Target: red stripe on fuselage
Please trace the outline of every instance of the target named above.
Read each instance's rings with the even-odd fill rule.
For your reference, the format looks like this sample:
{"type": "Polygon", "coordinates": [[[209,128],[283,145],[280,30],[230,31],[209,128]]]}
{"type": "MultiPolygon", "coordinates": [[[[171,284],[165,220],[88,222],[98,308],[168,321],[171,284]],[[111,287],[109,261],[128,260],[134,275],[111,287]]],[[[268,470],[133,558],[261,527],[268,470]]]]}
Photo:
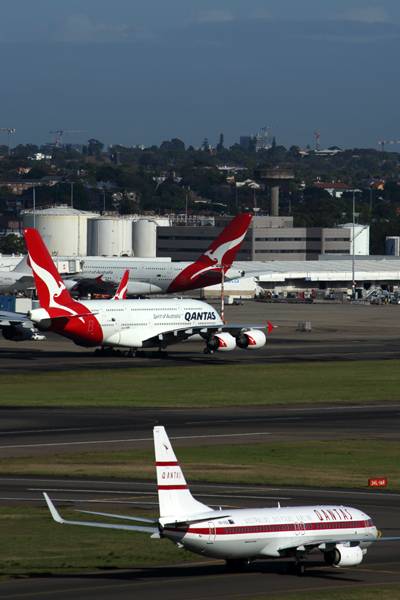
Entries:
{"type": "MultiPolygon", "coordinates": [[[[311,523],[300,523],[265,525],[252,525],[242,526],[229,524],[228,526],[218,527],[215,528],[215,534],[220,535],[264,534],[266,533],[275,535],[278,533],[294,533],[299,537],[309,534],[311,531],[326,532],[334,531],[344,533],[349,532],[349,529],[371,528],[373,526],[371,521],[365,521],[323,522],[311,523]]],[[[188,532],[195,534],[208,534],[209,528],[208,522],[205,522],[202,528],[200,525],[190,526],[188,532]]],[[[182,528],[187,529],[187,525],[182,528]]]]}

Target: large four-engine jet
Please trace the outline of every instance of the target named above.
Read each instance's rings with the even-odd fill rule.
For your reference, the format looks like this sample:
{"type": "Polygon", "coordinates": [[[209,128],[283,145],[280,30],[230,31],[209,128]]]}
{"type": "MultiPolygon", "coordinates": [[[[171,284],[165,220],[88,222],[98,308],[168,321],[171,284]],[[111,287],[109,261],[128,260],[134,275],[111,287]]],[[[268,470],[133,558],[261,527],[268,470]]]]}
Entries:
{"type": "MultiPolygon", "coordinates": [[[[47,338],[42,334],[41,334],[33,322],[23,313],[0,311],[0,329],[5,339],[16,342],[32,340],[37,341],[45,340],[47,338]]],[[[116,293],[111,300],[117,300],[126,299],[127,285],[129,271],[127,270],[123,277],[116,293]]],[[[33,286],[34,284],[33,274],[32,273],[33,286]]]]}
{"type": "MultiPolygon", "coordinates": [[[[24,229],[25,236],[39,300],[40,308],[28,311],[28,317],[39,330],[49,330],[72,340],[78,345],[85,347],[100,347],[107,350],[114,348],[126,348],[133,356],[138,348],[157,348],[160,352],[168,346],[197,336],[205,341],[205,353],[216,351],[231,351],[237,346],[244,349],[256,349],[265,345],[266,337],[262,330],[265,325],[226,325],[212,306],[203,302],[190,299],[157,299],[127,300],[121,299],[116,302],[105,300],[94,300],[76,301],[71,297],[48,252],[37,230],[33,229],[24,229]]],[[[121,282],[121,286],[125,288],[128,273],[125,273],[125,282],[121,282]]],[[[274,327],[267,322],[269,332],[274,327]]]]}
{"type": "MultiPolygon", "coordinates": [[[[15,268],[9,271],[1,270],[0,273],[0,294],[14,293],[20,291],[24,291],[29,288],[33,288],[35,284],[34,279],[27,254],[15,267],[15,268]]],[[[43,237],[44,243],[47,244],[51,238],[50,234],[43,237]]]]}
{"type": "Polygon", "coordinates": [[[222,270],[226,281],[235,279],[245,276],[245,271],[232,268],[232,264],[249,227],[253,214],[239,214],[231,221],[196,262],[176,262],[132,261],[125,259],[92,258],[88,257],[83,260],[82,274],[78,277],[65,278],[64,282],[71,295],[83,296],[89,293],[97,293],[110,294],[115,290],[121,278],[124,269],[129,269],[128,295],[176,294],[217,284],[221,282],[222,270]]]}
{"type": "Polygon", "coordinates": [[[79,511],[102,516],[147,523],[153,527],[120,524],[63,520],[46,493],[44,495],[52,515],[57,522],[61,523],[147,532],[156,538],[167,538],[180,547],[205,557],[225,559],[229,570],[239,569],[247,562],[257,559],[292,557],[295,561],[296,571],[300,576],[305,572],[305,566],[301,559],[311,553],[322,553],[327,565],[342,567],[352,567],[361,563],[364,555],[371,543],[400,539],[378,537],[378,532],[371,518],[362,510],[341,505],[319,505],[271,508],[214,510],[196,500],[190,492],[164,427],[158,425],[154,430],[155,453],[160,517],[156,522],[149,519],[86,511],[79,511]]]}

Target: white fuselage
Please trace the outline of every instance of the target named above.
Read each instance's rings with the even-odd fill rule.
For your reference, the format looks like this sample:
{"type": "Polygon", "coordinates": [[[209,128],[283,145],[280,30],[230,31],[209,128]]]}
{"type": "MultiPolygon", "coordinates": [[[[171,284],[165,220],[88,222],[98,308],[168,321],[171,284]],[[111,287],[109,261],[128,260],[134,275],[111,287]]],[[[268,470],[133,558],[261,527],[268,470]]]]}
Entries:
{"type": "MultiPolygon", "coordinates": [[[[147,338],[157,338],[160,342],[160,336],[180,328],[195,326],[202,326],[223,324],[219,315],[213,307],[203,302],[189,299],[153,300],[147,299],[145,300],[105,301],[93,301],[89,303],[83,303],[95,313],[98,309],[97,318],[103,330],[103,345],[114,345],[139,348],[144,347],[153,347],[159,344],[146,343],[147,338]]],[[[176,342],[181,341],[177,337],[176,342]]]]}
{"type": "MultiPolygon", "coordinates": [[[[168,288],[185,269],[193,263],[188,262],[135,261],[124,258],[118,260],[98,258],[95,259],[85,258],[82,270],[78,275],[83,278],[95,279],[102,276],[102,281],[112,283],[117,286],[121,280],[125,270],[129,269],[129,278],[127,291],[128,295],[155,294],[168,292],[168,288]]],[[[225,274],[225,279],[230,280],[239,278],[243,276],[243,270],[230,268],[225,274]]],[[[216,279],[215,284],[219,281],[216,279]]]]}
{"type": "Polygon", "coordinates": [[[182,341],[185,336],[178,334],[192,328],[223,325],[220,317],[216,310],[210,305],[200,301],[189,299],[139,299],[135,300],[92,300],[72,303],[64,309],[75,318],[70,319],[66,327],[62,322],[60,328],[57,319],[51,320],[50,312],[45,309],[33,309],[29,314],[30,319],[42,329],[50,329],[83,345],[87,342],[87,346],[115,346],[131,348],[164,347],[182,341]],[[81,318],[73,316],[79,313],[85,315],[81,318]]]}
{"type": "Polygon", "coordinates": [[[0,294],[9,293],[13,293],[17,291],[22,291],[35,286],[33,275],[31,271],[25,273],[21,272],[5,271],[0,271],[0,294]]]}
{"type": "MultiPolygon", "coordinates": [[[[250,558],[270,558],[287,556],[287,548],[299,548],[300,553],[305,544],[333,542],[337,544],[342,540],[348,540],[352,538],[366,538],[360,544],[360,548],[366,548],[377,535],[377,530],[369,516],[354,508],[340,506],[303,506],[305,507],[285,508],[242,509],[229,511],[229,518],[215,519],[215,511],[209,513],[211,519],[188,526],[166,527],[163,534],[176,543],[180,543],[189,551],[209,557],[229,559],[250,558]]],[[[171,518],[160,519],[160,523],[171,522],[171,518]]]]}

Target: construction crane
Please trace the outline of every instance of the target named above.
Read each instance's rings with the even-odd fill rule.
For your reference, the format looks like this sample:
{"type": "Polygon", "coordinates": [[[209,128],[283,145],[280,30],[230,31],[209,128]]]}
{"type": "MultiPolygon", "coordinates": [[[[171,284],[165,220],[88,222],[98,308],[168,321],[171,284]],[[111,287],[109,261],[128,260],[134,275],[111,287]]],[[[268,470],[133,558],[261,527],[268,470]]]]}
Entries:
{"type": "Polygon", "coordinates": [[[395,144],[400,143],[400,141],[379,141],[378,144],[380,144],[382,147],[382,151],[386,150],[385,149],[385,145],[388,144],[395,144]]]}
{"type": "Polygon", "coordinates": [[[315,132],[316,138],[316,150],[319,151],[320,149],[320,145],[319,141],[320,137],[320,133],[319,132],[315,132]]]}
{"type": "Polygon", "coordinates": [[[15,128],[12,128],[6,127],[4,128],[0,128],[0,130],[8,131],[8,155],[10,155],[10,134],[15,132],[16,131],[15,128]]]}
{"type": "Polygon", "coordinates": [[[63,130],[58,130],[56,131],[51,131],[48,133],[53,134],[58,134],[59,137],[58,138],[60,143],[62,143],[62,137],[64,133],[68,134],[69,133],[85,133],[88,131],[86,130],[69,130],[71,131],[63,130]]]}
{"type": "Polygon", "coordinates": [[[261,130],[265,131],[265,135],[267,138],[268,134],[268,130],[271,129],[278,128],[278,126],[266,126],[261,128],[263,129],[261,130]]]}

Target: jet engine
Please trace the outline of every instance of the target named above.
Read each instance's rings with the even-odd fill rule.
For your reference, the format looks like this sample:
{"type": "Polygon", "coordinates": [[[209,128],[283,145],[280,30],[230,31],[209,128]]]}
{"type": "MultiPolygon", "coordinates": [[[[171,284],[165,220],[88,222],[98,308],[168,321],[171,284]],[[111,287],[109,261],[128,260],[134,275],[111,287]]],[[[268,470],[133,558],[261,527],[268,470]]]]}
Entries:
{"type": "Polygon", "coordinates": [[[44,335],[39,334],[35,328],[29,327],[25,327],[21,324],[16,324],[5,327],[2,329],[3,337],[7,340],[16,342],[21,341],[33,340],[38,341],[46,339],[44,335]]]}
{"type": "Polygon", "coordinates": [[[236,339],[237,346],[242,349],[246,349],[250,350],[257,349],[265,345],[266,341],[266,337],[264,333],[260,330],[256,329],[252,329],[245,332],[241,332],[236,339]]]}
{"type": "Polygon", "coordinates": [[[218,351],[223,352],[232,351],[236,346],[236,341],[234,337],[230,334],[226,332],[222,332],[217,334],[208,340],[207,341],[207,347],[208,351],[218,351]]]}
{"type": "Polygon", "coordinates": [[[333,550],[324,553],[324,559],[327,564],[331,566],[344,567],[348,567],[355,566],[361,563],[363,559],[364,552],[359,546],[353,547],[347,547],[342,544],[338,544],[333,550]]]}

